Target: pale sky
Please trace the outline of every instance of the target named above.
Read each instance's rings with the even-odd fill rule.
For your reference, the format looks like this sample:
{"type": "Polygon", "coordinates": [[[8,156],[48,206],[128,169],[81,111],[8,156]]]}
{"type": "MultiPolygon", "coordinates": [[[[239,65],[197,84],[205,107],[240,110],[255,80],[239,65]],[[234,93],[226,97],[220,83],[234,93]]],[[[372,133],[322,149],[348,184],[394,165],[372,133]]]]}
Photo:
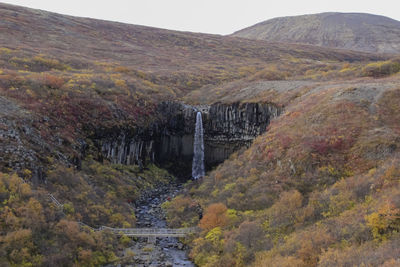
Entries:
{"type": "Polygon", "coordinates": [[[87,17],[150,26],[167,29],[218,34],[225,35],[268,19],[276,17],[328,12],[356,12],[369,13],[387,16],[400,21],[400,0],[270,0],[245,0],[241,1],[235,0],[114,0],[110,1],[94,0],[8,0],[0,2],[35,8],[74,16],[87,17]]]}

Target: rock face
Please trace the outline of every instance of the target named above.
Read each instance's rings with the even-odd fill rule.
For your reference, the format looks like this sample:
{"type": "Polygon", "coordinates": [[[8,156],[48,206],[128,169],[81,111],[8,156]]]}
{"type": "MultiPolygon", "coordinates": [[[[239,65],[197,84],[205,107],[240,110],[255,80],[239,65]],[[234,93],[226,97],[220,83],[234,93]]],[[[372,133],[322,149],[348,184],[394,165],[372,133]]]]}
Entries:
{"type": "Polygon", "coordinates": [[[125,129],[114,129],[96,136],[96,142],[101,151],[101,155],[114,163],[125,164],[135,164],[142,166],[149,162],[155,162],[170,168],[173,172],[189,177],[193,155],[193,145],[194,131],[197,111],[201,111],[203,115],[205,158],[205,163],[207,170],[223,161],[236,150],[244,146],[248,146],[254,138],[265,131],[271,119],[279,115],[282,109],[270,104],[253,103],[215,104],[208,106],[191,106],[175,102],[163,102],[156,108],[160,118],[152,123],[148,128],[131,130],[125,129]]]}
{"type": "Polygon", "coordinates": [[[243,104],[236,103],[231,105],[225,104],[217,104],[210,106],[209,112],[206,117],[204,124],[205,161],[207,166],[209,167],[222,162],[231,154],[235,151],[244,146],[249,146],[253,139],[265,131],[272,118],[277,117],[282,110],[271,104],[245,103],[243,104]]]}
{"type": "Polygon", "coordinates": [[[301,43],[322,46],[369,52],[396,53],[400,53],[400,22],[386,17],[369,14],[355,13],[323,13],[317,14],[276,18],[262,22],[234,33],[233,36],[262,40],[296,43],[301,43]]]}
{"type": "Polygon", "coordinates": [[[31,171],[31,180],[35,186],[40,182],[44,181],[44,171],[42,163],[44,157],[37,151],[52,151],[52,155],[57,157],[60,161],[68,162],[67,157],[58,150],[58,147],[52,146],[41,137],[40,133],[34,125],[35,121],[40,123],[44,120],[36,117],[13,101],[0,96],[0,172],[8,172],[11,170],[21,173],[26,169],[31,171]]]}

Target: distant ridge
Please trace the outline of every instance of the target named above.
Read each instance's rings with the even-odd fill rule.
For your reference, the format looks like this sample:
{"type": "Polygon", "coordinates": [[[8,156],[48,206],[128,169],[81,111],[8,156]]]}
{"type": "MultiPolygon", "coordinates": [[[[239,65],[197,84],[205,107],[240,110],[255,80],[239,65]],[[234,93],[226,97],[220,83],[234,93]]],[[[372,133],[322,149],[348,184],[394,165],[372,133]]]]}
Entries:
{"type": "Polygon", "coordinates": [[[0,3],[0,47],[13,48],[18,48],[25,53],[38,54],[42,53],[66,60],[107,61],[134,67],[139,70],[170,74],[176,72],[192,72],[198,74],[200,69],[213,75],[219,71],[216,67],[223,65],[231,69],[236,69],[241,66],[258,65],[281,60],[282,57],[292,56],[317,60],[335,60],[358,61],[380,58],[380,55],[350,51],[341,51],[319,47],[294,44],[284,44],[271,42],[248,40],[226,36],[175,31],[136,25],[86,18],[69,16],[45,11],[0,3]]]}
{"type": "Polygon", "coordinates": [[[327,47],[348,49],[367,52],[390,53],[400,53],[400,22],[387,17],[362,13],[335,13],[326,13],[276,18],[265,21],[241,30],[234,33],[233,36],[251,39],[308,44],[327,47]]]}

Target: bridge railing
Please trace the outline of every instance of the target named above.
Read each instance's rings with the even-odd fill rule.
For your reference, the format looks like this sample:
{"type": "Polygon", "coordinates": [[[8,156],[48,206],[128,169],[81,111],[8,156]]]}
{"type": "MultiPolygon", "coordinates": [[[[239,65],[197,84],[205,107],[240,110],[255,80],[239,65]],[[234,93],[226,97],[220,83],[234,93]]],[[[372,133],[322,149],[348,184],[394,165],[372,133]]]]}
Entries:
{"type": "Polygon", "coordinates": [[[62,208],[63,206],[50,192],[48,195],[52,201],[58,208],[62,208]]]}
{"type": "Polygon", "coordinates": [[[77,223],[78,223],[80,227],[86,227],[93,231],[99,231],[99,228],[94,228],[82,222],[78,221],[77,223]]]}
{"type": "Polygon", "coordinates": [[[98,230],[102,231],[103,230],[107,230],[112,232],[116,234],[125,234],[135,236],[144,236],[151,235],[158,236],[156,235],[163,236],[183,236],[192,233],[198,232],[198,228],[194,227],[190,228],[180,228],[176,229],[160,228],[113,228],[105,226],[101,226],[98,230]]]}

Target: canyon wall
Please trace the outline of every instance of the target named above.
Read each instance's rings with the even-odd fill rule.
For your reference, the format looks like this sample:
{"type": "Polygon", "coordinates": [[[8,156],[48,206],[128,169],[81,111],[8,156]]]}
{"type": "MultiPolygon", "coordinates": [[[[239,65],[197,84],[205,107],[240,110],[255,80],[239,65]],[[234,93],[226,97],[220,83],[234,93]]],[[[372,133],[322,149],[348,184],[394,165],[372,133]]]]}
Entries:
{"type": "Polygon", "coordinates": [[[193,141],[196,116],[197,111],[201,111],[203,118],[205,154],[205,163],[207,170],[222,162],[235,151],[244,146],[248,146],[254,138],[265,131],[272,118],[276,117],[281,113],[281,109],[272,104],[264,103],[253,103],[215,104],[207,106],[191,106],[176,102],[164,102],[157,106],[158,119],[145,129],[115,129],[98,135],[95,139],[103,157],[114,163],[125,164],[135,164],[143,167],[148,162],[154,162],[170,169],[177,174],[189,175],[193,156],[193,141]]]}

